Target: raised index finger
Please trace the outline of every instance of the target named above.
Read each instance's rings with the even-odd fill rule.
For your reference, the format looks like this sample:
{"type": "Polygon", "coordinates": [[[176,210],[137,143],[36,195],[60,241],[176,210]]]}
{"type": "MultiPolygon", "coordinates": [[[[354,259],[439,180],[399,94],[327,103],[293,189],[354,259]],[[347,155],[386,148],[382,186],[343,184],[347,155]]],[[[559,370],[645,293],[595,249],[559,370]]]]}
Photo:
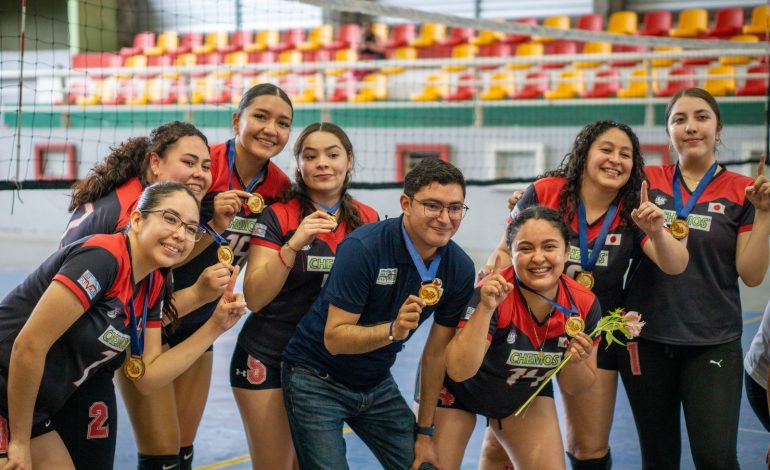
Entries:
{"type": "Polygon", "coordinates": [[[641,186],[640,195],[640,205],[643,203],[648,202],[648,185],[647,181],[643,181],[641,186]]]}
{"type": "Polygon", "coordinates": [[[226,290],[227,293],[233,293],[235,285],[238,275],[240,271],[240,266],[236,265],[234,268],[227,285],[226,290]]]}
{"type": "Polygon", "coordinates": [[[764,153],[760,154],[760,158],[758,166],[758,176],[764,176],[765,174],[765,167],[766,157],[764,153]]]}
{"type": "Polygon", "coordinates": [[[498,274],[503,268],[502,262],[500,257],[498,254],[495,258],[494,266],[493,269],[492,274],[498,274]]]}

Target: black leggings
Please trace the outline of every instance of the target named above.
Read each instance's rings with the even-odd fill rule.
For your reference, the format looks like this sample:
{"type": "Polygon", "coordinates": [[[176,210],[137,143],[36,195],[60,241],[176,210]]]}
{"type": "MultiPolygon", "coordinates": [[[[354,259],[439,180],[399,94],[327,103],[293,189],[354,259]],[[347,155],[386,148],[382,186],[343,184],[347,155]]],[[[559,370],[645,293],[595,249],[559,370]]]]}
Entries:
{"type": "Polygon", "coordinates": [[[768,406],[767,390],[766,390],[750,375],[744,371],[747,398],[752,409],[761,423],[768,432],[770,432],[770,412],[768,406]]]}
{"type": "Polygon", "coordinates": [[[619,361],[619,369],[631,406],[639,436],[643,469],[679,469],[681,456],[680,410],[683,409],[695,468],[722,470],[738,469],[737,452],[737,436],[742,386],[742,353],[740,340],[713,346],[676,346],[640,339],[628,343],[619,361]]]}

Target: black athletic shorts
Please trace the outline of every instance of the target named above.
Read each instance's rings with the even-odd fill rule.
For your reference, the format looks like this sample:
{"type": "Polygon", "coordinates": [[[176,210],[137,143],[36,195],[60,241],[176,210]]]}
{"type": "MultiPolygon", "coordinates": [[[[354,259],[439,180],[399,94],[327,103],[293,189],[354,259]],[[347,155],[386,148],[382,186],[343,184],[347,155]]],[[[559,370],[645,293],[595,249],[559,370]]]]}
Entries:
{"type": "Polygon", "coordinates": [[[231,387],[252,390],[260,390],[277,389],[281,388],[281,381],[280,366],[272,366],[263,362],[260,358],[249,355],[240,345],[236,344],[233,354],[230,367],[230,381],[231,387]]]}

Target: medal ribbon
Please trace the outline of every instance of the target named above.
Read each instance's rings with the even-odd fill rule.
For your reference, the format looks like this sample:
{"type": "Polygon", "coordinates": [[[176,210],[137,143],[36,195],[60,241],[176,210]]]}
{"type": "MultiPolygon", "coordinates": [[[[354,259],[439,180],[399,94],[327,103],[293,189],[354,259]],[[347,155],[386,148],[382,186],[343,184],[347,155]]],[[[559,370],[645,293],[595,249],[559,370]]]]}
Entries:
{"type": "Polygon", "coordinates": [[[675,206],[676,215],[678,219],[687,220],[688,216],[696,204],[698,199],[704,191],[707,185],[712,181],[718,166],[716,161],[709,169],[698,184],[696,188],[692,193],[690,198],[685,206],[683,206],[680,182],[680,168],[678,163],[677,163],[673,179],[673,195],[675,206]]]}
{"type": "Polygon", "coordinates": [[[427,282],[434,280],[443,254],[444,247],[438,248],[434,257],[428,268],[415,247],[402,222],[402,232],[407,249],[422,281],[427,282]]]}
{"type": "Polygon", "coordinates": [[[211,236],[218,245],[228,245],[229,241],[220,234],[215,231],[208,223],[201,223],[200,226],[202,228],[211,236]]]}
{"type": "Polygon", "coordinates": [[[327,205],[314,200],[311,201],[314,202],[314,203],[322,207],[329,215],[333,215],[336,213],[340,206],[342,202],[342,197],[340,197],[340,198],[334,205],[330,206],[327,205]]]}
{"type": "Polygon", "coordinates": [[[144,336],[146,325],[150,292],[153,282],[154,272],[149,274],[149,279],[146,285],[146,289],[142,312],[141,324],[142,328],[142,334],[139,336],[137,322],[134,307],[134,295],[132,295],[129,301],[129,330],[131,350],[131,356],[140,356],[143,354],[144,346],[144,336]]]}
{"type": "Polygon", "coordinates": [[[578,204],[578,222],[579,234],[580,256],[581,267],[583,271],[593,271],[601,253],[601,249],[604,244],[611,224],[614,219],[617,209],[617,199],[613,200],[604,217],[600,231],[591,248],[589,256],[588,241],[588,232],[585,208],[580,198],[578,204]]]}
{"type": "Polygon", "coordinates": [[[548,302],[554,308],[562,313],[567,317],[574,315],[579,315],[579,312],[572,296],[563,279],[559,278],[570,301],[571,307],[569,308],[558,303],[553,300],[546,297],[530,288],[520,281],[518,275],[515,275],[515,285],[520,296],[524,299],[521,289],[522,288],[537,295],[548,302]]]}
{"type": "MultiPolygon", "coordinates": [[[[230,139],[227,143],[229,168],[228,188],[232,191],[232,176],[234,167],[235,159],[235,144],[234,139],[230,139]]],[[[266,172],[267,168],[269,162],[267,162],[257,174],[249,183],[250,184],[244,186],[244,190],[251,193],[253,188],[259,180],[263,177],[266,172]]]]}

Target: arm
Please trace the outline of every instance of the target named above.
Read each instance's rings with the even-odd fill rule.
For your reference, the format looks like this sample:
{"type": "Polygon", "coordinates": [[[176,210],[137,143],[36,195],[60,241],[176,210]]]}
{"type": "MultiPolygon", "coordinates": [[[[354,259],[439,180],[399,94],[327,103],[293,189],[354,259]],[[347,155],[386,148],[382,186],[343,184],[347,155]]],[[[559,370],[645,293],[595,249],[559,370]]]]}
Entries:
{"type": "Polygon", "coordinates": [[[763,280],[768,268],[768,237],[770,237],[770,181],[765,176],[765,155],[761,154],[757,172],[759,174],[753,184],[745,188],[746,197],[753,205],[755,212],[752,231],[738,234],[736,253],[736,268],[739,275],[745,284],[750,287],[758,286],[763,280]]]}
{"type": "MultiPolygon", "coordinates": [[[[329,310],[324,332],[324,345],[332,355],[343,354],[361,354],[381,348],[392,343],[389,338],[391,327],[391,323],[382,323],[377,325],[363,326],[357,324],[360,314],[348,312],[330,303],[329,310]]],[[[425,305],[423,300],[411,294],[402,305],[395,319],[392,323],[392,333],[394,339],[399,341],[407,338],[410,331],[416,329],[419,324],[420,313],[425,305]]]]}
{"type": "Polygon", "coordinates": [[[228,284],[233,270],[233,266],[223,263],[218,263],[206,268],[201,274],[193,285],[187,288],[174,292],[173,301],[180,318],[204,305],[217,299],[223,294],[228,284]]]}
{"type": "Polygon", "coordinates": [[[648,201],[648,183],[643,180],[640,195],[640,206],[631,212],[631,216],[637,226],[647,234],[648,239],[642,248],[646,256],[652,261],[665,273],[669,275],[677,275],[683,273],[689,261],[689,253],[686,247],[686,239],[678,241],[663,227],[665,222],[665,215],[659,207],[648,201]]]}
{"type": "Polygon", "coordinates": [[[27,462],[30,469],[30,438],[34,408],[43,374],[47,354],[50,348],[79,317],[84,313],[85,309],[75,294],[59,282],[52,282],[43,295],[14,342],[9,365],[8,388],[8,400],[11,441],[9,451],[9,460],[14,461],[27,462]]]}

